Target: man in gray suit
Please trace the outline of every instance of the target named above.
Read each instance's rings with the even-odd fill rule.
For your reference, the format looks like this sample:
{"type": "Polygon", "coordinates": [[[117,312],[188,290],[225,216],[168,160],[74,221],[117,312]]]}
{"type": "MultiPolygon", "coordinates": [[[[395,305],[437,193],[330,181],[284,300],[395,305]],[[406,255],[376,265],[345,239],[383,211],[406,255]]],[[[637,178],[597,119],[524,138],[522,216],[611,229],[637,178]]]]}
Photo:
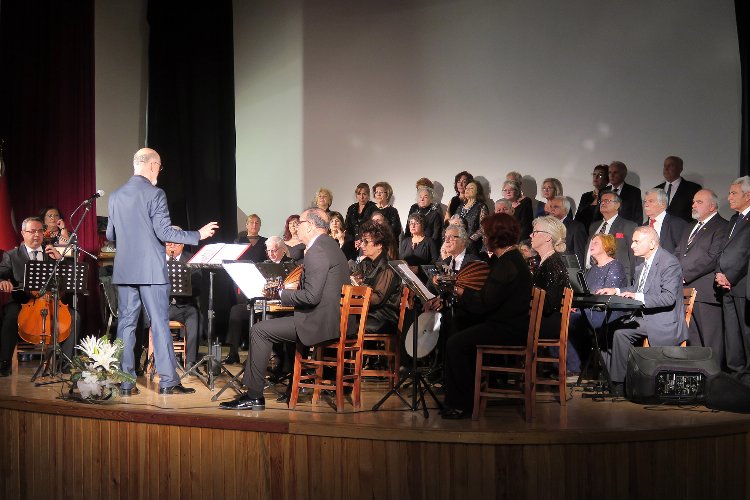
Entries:
{"type": "MultiPolygon", "coordinates": [[[[162,167],[159,154],[152,149],[144,148],[135,153],[133,161],[134,175],[121,187],[112,192],[109,199],[109,219],[106,234],[107,239],[117,243],[112,282],[118,287],[118,321],[117,336],[125,343],[122,362],[122,370],[135,376],[134,359],[135,331],[142,303],[148,313],[151,321],[156,368],[160,376],[160,394],[191,393],[195,391],[182,386],[176,372],[177,363],[175,357],[168,322],[170,283],[168,277],[165,255],[165,242],[193,244],[211,236],[218,227],[217,222],[211,222],[197,231],[183,231],[172,228],[165,192],[156,186],[157,179],[162,167]]],[[[123,383],[120,394],[127,396],[138,394],[139,390],[133,385],[123,383]]]]}
{"type": "Polygon", "coordinates": [[[717,294],[714,286],[715,268],[723,247],[726,236],[727,221],[718,214],[718,197],[712,190],[703,189],[694,194],[691,215],[697,222],[685,230],[676,250],[676,255],[682,266],[685,287],[695,288],[697,292],[689,328],[688,345],[711,347],[720,364],[723,364],[724,354],[723,329],[721,299],[717,294]]]}
{"type": "Polygon", "coordinates": [[[645,306],[632,317],[621,321],[621,325],[614,332],[610,365],[610,375],[614,384],[613,391],[614,395],[622,395],[627,366],[627,358],[630,346],[647,337],[651,346],[676,346],[688,338],[684,315],[683,292],[683,276],[679,261],[671,254],[659,246],[659,237],[655,230],[647,226],[637,228],[633,235],[632,246],[635,255],[644,258],[644,262],[637,267],[635,285],[621,289],[607,288],[599,290],[595,293],[611,295],[615,294],[643,302],[645,306]]]}
{"type": "Polygon", "coordinates": [[[298,237],[306,247],[299,290],[281,290],[279,295],[282,305],[295,307],[294,316],[263,320],[252,327],[250,353],[246,362],[243,383],[249,390],[232,401],[220,403],[220,408],[243,410],[249,409],[258,410],[266,409],[263,393],[265,374],[273,344],[277,342],[294,343],[298,341],[305,345],[310,346],[339,337],[340,301],[342,286],[349,283],[349,265],[337,242],[328,235],[329,217],[324,211],[314,208],[303,212],[299,218],[298,237]]]}
{"type": "Polygon", "coordinates": [[[615,237],[616,245],[616,252],[615,259],[621,263],[625,269],[627,284],[631,283],[635,266],[637,262],[631,247],[631,239],[637,224],[620,216],[619,212],[622,201],[618,195],[612,192],[605,192],[600,195],[600,211],[604,221],[592,223],[589,229],[589,236],[585,261],[582,265],[590,269],[590,253],[588,249],[591,239],[597,234],[610,234],[615,237]]]}

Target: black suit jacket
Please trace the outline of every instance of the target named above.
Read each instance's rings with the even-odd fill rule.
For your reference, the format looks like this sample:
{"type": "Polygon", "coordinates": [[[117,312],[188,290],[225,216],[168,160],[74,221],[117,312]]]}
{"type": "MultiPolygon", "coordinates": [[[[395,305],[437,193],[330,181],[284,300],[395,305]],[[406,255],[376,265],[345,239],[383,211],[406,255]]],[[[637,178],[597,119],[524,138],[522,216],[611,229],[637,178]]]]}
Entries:
{"type": "MultiPolygon", "coordinates": [[[[263,262],[267,259],[265,242],[268,238],[260,236],[258,240],[254,245],[249,248],[240,256],[240,260],[246,260],[255,263],[263,262]]],[[[247,234],[247,230],[239,233],[234,242],[236,244],[245,244],[250,243],[247,234]]]]}
{"type": "MultiPolygon", "coordinates": [[[[616,243],[616,252],[615,259],[619,261],[623,266],[625,270],[627,283],[630,285],[634,276],[635,266],[643,260],[635,257],[631,248],[632,238],[634,232],[637,226],[634,222],[625,219],[618,215],[609,228],[607,232],[615,237],[616,243]]],[[[594,222],[589,229],[589,237],[586,248],[598,230],[601,222],[594,222]]]]}
{"type": "Polygon", "coordinates": [[[562,221],[566,228],[566,253],[572,255],[576,255],[581,266],[585,265],[584,261],[587,250],[588,235],[583,224],[573,219],[569,216],[566,216],[562,221]]]}
{"type": "MultiPolygon", "coordinates": [[[[26,246],[22,244],[18,247],[4,252],[0,264],[0,279],[4,280],[9,279],[14,287],[23,286],[24,280],[25,264],[30,260],[26,246]]],[[[18,303],[24,303],[31,299],[31,295],[23,291],[16,291],[12,293],[12,300],[18,303]]],[[[43,260],[46,262],[52,262],[52,260],[47,254],[43,254],[43,260]]]]}
{"type": "Polygon", "coordinates": [[[690,234],[697,223],[689,226],[684,232],[675,253],[683,269],[684,286],[697,289],[696,302],[719,304],[714,285],[716,263],[726,239],[728,222],[717,214],[695,234],[692,242],[688,246],[688,241],[690,234]]]}
{"type": "Polygon", "coordinates": [[[725,274],[731,285],[729,292],[733,297],[747,297],[747,280],[748,264],[750,260],[750,215],[738,218],[739,212],[730,219],[726,230],[727,236],[720,255],[716,271],[725,274]]]}
{"type": "MultiPolygon", "coordinates": [[[[623,201],[619,210],[619,216],[631,221],[640,226],[643,222],[643,215],[641,190],[634,186],[624,183],[621,190],[618,194],[623,201]]],[[[611,191],[612,186],[608,186],[606,190],[611,191]]]]}
{"type": "Polygon", "coordinates": [[[594,221],[601,220],[602,218],[598,203],[596,205],[592,205],[593,199],[594,201],[593,191],[590,191],[583,194],[580,199],[574,219],[584,225],[584,228],[588,228],[594,221]]]}
{"type": "MultiPolygon", "coordinates": [[[[671,194],[671,200],[666,211],[673,216],[679,217],[687,222],[693,222],[692,213],[692,203],[694,195],[703,187],[699,184],[686,180],[683,177],[676,191],[671,194]]],[[[656,185],[656,188],[665,189],[666,182],[656,185]]]]}
{"type": "Polygon", "coordinates": [[[685,221],[677,216],[673,216],[667,213],[663,219],[659,237],[661,247],[669,252],[674,254],[677,247],[686,229],[690,225],[685,221]]]}

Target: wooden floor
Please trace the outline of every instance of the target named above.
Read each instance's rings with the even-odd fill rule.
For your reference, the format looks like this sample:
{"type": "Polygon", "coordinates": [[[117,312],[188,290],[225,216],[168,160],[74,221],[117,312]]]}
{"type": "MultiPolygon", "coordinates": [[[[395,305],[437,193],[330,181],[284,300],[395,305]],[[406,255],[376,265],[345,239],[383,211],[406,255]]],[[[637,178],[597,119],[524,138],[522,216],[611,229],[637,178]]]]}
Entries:
{"type": "MultiPolygon", "coordinates": [[[[141,394],[109,404],[96,405],[66,400],[69,384],[59,383],[39,388],[29,381],[37,362],[20,364],[19,372],[0,382],[0,498],[207,498],[360,498],[463,498],[474,494],[486,498],[649,498],[661,491],[666,499],[679,492],[679,498],[750,498],[746,477],[750,471],[750,416],[711,411],[701,406],[640,406],[621,399],[583,400],[581,390],[572,390],[566,407],[553,400],[537,403],[537,418],[531,424],[524,421],[520,404],[491,405],[482,420],[442,420],[433,405],[428,418],[405,407],[395,396],[375,413],[370,408],[387,390],[386,382],[365,382],[362,411],[354,411],[349,404],[341,415],[324,403],[313,406],[306,396],[294,411],[275,401],[276,393],[266,390],[266,411],[223,411],[210,399],[227,380],[219,377],[213,393],[195,377],[185,378],[184,384],[197,390],[193,395],[161,396],[157,385],[139,377],[141,394]],[[74,494],[65,484],[86,484],[92,494],[74,494]],[[552,491],[543,486],[548,481],[558,481],[552,491]],[[56,474],[51,482],[44,479],[46,473],[56,474]]],[[[219,401],[231,399],[235,394],[230,388],[219,401]]]]}

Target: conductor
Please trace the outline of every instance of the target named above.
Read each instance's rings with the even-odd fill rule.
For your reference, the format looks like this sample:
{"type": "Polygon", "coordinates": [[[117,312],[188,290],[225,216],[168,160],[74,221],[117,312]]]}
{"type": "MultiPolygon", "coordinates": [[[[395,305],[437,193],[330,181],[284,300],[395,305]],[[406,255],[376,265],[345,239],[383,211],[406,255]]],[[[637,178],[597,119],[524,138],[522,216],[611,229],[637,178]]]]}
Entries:
{"type": "MultiPolygon", "coordinates": [[[[165,257],[165,241],[195,245],[201,240],[212,236],[218,227],[217,222],[210,222],[198,231],[183,231],[172,228],[165,192],[156,186],[159,173],[162,169],[160,156],[154,149],[144,148],[135,153],[133,160],[134,175],[110,195],[108,207],[109,219],[106,234],[107,239],[118,243],[114,264],[113,281],[118,290],[118,322],[117,335],[124,343],[122,370],[135,376],[134,359],[135,330],[142,302],[151,320],[156,368],[160,376],[160,394],[183,394],[195,392],[193,388],[185,388],[180,383],[176,371],[177,366],[168,325],[169,298],[170,288],[165,257]]],[[[121,396],[131,396],[140,392],[136,386],[124,383],[121,387],[121,396]]]]}

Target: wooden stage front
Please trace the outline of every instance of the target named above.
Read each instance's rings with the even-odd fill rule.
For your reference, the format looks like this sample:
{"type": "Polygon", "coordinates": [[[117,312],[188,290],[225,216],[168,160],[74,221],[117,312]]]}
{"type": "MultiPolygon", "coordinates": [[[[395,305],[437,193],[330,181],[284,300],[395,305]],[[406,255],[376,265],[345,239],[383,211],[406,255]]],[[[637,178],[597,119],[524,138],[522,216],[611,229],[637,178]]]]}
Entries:
{"type": "MultiPolygon", "coordinates": [[[[155,386],[139,378],[140,394],[112,404],[94,405],[60,399],[69,387],[62,383],[38,388],[28,381],[37,363],[20,363],[20,373],[0,380],[0,498],[136,499],[175,498],[311,498],[315,499],[402,498],[562,498],[623,499],[630,498],[731,499],[750,498],[750,416],[711,411],[703,407],[645,407],[622,400],[587,401],[577,389],[565,408],[554,402],[538,402],[536,421],[526,424],[519,405],[490,406],[482,421],[444,421],[433,408],[428,419],[403,407],[398,398],[391,398],[379,412],[369,410],[388,388],[384,382],[365,382],[363,411],[337,414],[324,404],[313,407],[306,396],[294,412],[276,402],[272,390],[267,391],[267,411],[219,411],[210,391],[193,377],[185,383],[198,393],[185,396],[159,396],[155,386]]],[[[227,391],[223,400],[234,396],[227,391]]]]}

